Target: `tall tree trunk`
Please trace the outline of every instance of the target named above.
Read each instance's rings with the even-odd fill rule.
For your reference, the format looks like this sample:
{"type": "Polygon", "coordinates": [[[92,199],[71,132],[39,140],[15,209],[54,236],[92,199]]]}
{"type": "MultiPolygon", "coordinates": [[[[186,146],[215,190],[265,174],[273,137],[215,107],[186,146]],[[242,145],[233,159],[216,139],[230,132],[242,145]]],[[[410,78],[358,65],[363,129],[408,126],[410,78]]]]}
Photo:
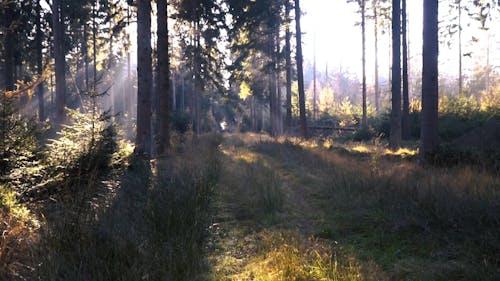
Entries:
{"type": "Polygon", "coordinates": [[[195,95],[194,99],[195,103],[195,132],[197,136],[201,134],[201,96],[202,92],[201,69],[201,64],[200,51],[199,53],[200,47],[201,32],[200,25],[200,19],[195,23],[195,49],[197,50],[195,60],[195,95]]]}
{"type": "Polygon", "coordinates": [[[14,90],[14,61],[15,41],[14,27],[13,22],[14,6],[14,2],[10,2],[6,7],[6,9],[4,12],[5,16],[3,18],[3,25],[6,29],[5,33],[4,52],[4,78],[5,88],[8,92],[14,90]]]}
{"type": "Polygon", "coordinates": [[[431,154],[437,149],[439,144],[438,131],[438,51],[439,47],[438,34],[438,1],[434,0],[424,0],[423,13],[423,58],[422,81],[422,110],[421,133],[421,140],[420,155],[423,162],[427,162],[431,154]]]}
{"type": "Polygon", "coordinates": [[[152,85],[151,30],[151,1],[147,0],[137,0],[137,46],[138,60],[137,65],[138,87],[137,120],[136,153],[148,157],[151,155],[151,107],[152,85]]]}
{"type": "Polygon", "coordinates": [[[88,27],[87,23],[84,23],[83,32],[82,53],[84,61],[85,82],[85,90],[87,93],[90,89],[89,67],[89,63],[88,48],[88,27]]]}
{"type": "Polygon", "coordinates": [[[366,82],[366,23],[365,25],[366,17],[366,0],[361,0],[361,9],[362,19],[361,23],[362,31],[362,122],[361,124],[363,128],[367,128],[367,108],[366,93],[367,89],[366,82]]]}
{"type": "Polygon", "coordinates": [[[281,73],[280,54],[280,31],[281,23],[279,20],[275,28],[275,49],[274,53],[275,63],[275,85],[276,89],[275,108],[275,117],[277,130],[277,134],[280,135],[282,134],[282,111],[281,96],[280,77],[281,73]]]}
{"type": "Polygon", "coordinates": [[[373,2],[374,20],[374,34],[375,38],[374,39],[375,61],[375,108],[377,115],[380,111],[380,96],[379,75],[378,50],[378,7],[379,3],[378,0],[374,0],[373,2]]]}
{"type": "Polygon", "coordinates": [[[92,95],[96,95],[97,85],[97,33],[97,24],[96,20],[97,14],[97,8],[96,6],[98,2],[96,1],[92,7],[92,41],[93,61],[93,74],[92,95]]]}
{"type": "MultiPolygon", "coordinates": [[[[132,77],[131,70],[131,60],[130,43],[131,43],[130,39],[130,35],[127,31],[126,33],[126,37],[127,43],[125,47],[125,49],[127,56],[127,81],[126,83],[127,87],[131,88],[131,81],[132,77]]],[[[132,114],[133,111],[131,103],[132,98],[131,95],[134,92],[127,90],[125,95],[124,98],[124,109],[128,114],[128,118],[130,118],[132,114]]],[[[131,7],[127,6],[127,27],[130,26],[130,19],[131,17],[130,12],[130,8],[131,7]]]]}
{"type": "Polygon", "coordinates": [[[276,111],[277,119],[278,133],[279,135],[283,134],[283,129],[282,110],[282,100],[281,81],[281,74],[278,70],[277,76],[276,74],[277,94],[276,111]]]}
{"type": "Polygon", "coordinates": [[[65,59],[63,41],[64,43],[64,34],[62,24],[62,20],[63,16],[61,6],[60,8],[59,0],[53,0],[52,7],[52,22],[54,42],[55,75],[56,79],[55,110],[55,120],[58,125],[63,122],[65,118],[65,109],[64,109],[66,101],[65,86],[66,88],[65,75],[65,59]]]}
{"type": "Polygon", "coordinates": [[[306,112],[305,103],[305,92],[304,88],[303,67],[302,45],[301,36],[301,28],[300,23],[301,13],[300,4],[300,0],[295,0],[295,11],[296,33],[296,40],[297,44],[296,58],[298,79],[299,101],[300,120],[301,128],[301,135],[304,139],[308,137],[307,128],[306,112]]]}
{"type": "Polygon", "coordinates": [[[458,41],[459,47],[459,95],[463,95],[463,77],[462,60],[463,56],[462,55],[462,13],[461,0],[458,0],[458,29],[459,43],[458,41]]]}
{"type": "Polygon", "coordinates": [[[409,103],[409,98],[408,63],[408,50],[407,31],[407,27],[406,0],[402,0],[402,35],[403,67],[402,71],[403,79],[403,90],[402,95],[403,99],[402,120],[402,140],[409,140],[410,136],[409,103]]]}
{"type": "Polygon", "coordinates": [[[317,89],[316,78],[317,73],[316,62],[316,38],[314,34],[314,43],[313,66],[313,121],[316,122],[317,120],[318,109],[317,100],[317,89]]]}
{"type": "Polygon", "coordinates": [[[157,24],[158,35],[157,46],[157,53],[158,57],[157,59],[158,65],[159,93],[158,97],[159,101],[159,133],[158,154],[164,154],[169,146],[170,144],[170,134],[169,127],[170,123],[169,116],[169,65],[169,54],[168,27],[168,23],[167,0],[157,0],[157,9],[158,13],[157,24]]]}
{"type": "MultiPolygon", "coordinates": [[[[178,75],[177,70],[174,70],[174,73],[169,74],[172,76],[172,83],[168,86],[171,87],[172,102],[170,108],[171,112],[175,112],[177,109],[177,77],[178,75]]],[[[168,28],[167,31],[168,32],[168,28]]],[[[167,34],[168,37],[168,33],[167,34]]]]}
{"type": "Polygon", "coordinates": [[[270,62],[272,65],[272,69],[268,76],[269,98],[269,111],[271,130],[271,136],[277,136],[276,115],[276,65],[275,46],[275,42],[274,29],[273,32],[270,32],[268,38],[268,50],[270,57],[270,62]]]}
{"type": "Polygon", "coordinates": [[[285,43],[286,77],[286,120],[286,129],[289,134],[292,126],[292,72],[291,49],[291,38],[290,25],[291,21],[290,19],[291,5],[290,0],[285,0],[285,11],[286,15],[285,32],[285,43]]]}
{"type": "MultiPolygon", "coordinates": [[[[40,0],[38,0],[36,6],[36,15],[35,19],[36,31],[35,41],[36,41],[37,65],[37,69],[38,75],[42,76],[43,70],[43,62],[42,47],[43,33],[41,25],[41,17],[42,17],[40,0]]],[[[44,83],[40,83],[37,88],[39,119],[42,123],[45,119],[44,104],[44,83]]]]}
{"type": "Polygon", "coordinates": [[[97,95],[98,97],[97,90],[97,24],[96,20],[97,16],[97,9],[98,1],[95,1],[92,7],[92,31],[93,53],[93,80],[91,97],[92,107],[92,129],[91,142],[93,145],[95,138],[95,125],[97,110],[97,95]]]}
{"type": "Polygon", "coordinates": [[[389,146],[393,149],[400,147],[401,141],[401,57],[401,29],[400,31],[401,26],[400,21],[401,13],[400,0],[393,0],[392,15],[392,46],[393,50],[392,63],[392,97],[391,124],[391,129],[389,141],[389,146]]]}

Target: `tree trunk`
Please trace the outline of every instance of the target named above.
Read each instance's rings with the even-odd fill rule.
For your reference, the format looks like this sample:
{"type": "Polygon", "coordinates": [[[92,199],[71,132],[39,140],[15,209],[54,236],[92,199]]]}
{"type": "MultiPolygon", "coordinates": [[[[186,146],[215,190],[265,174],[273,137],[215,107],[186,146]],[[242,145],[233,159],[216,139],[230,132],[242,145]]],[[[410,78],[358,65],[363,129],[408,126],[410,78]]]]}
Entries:
{"type": "Polygon", "coordinates": [[[313,65],[313,121],[316,122],[317,120],[318,111],[317,98],[317,86],[316,82],[317,79],[316,74],[317,76],[316,59],[316,38],[314,34],[314,44],[313,65]]]}
{"type": "Polygon", "coordinates": [[[424,0],[423,17],[423,58],[422,81],[422,110],[421,133],[421,142],[420,155],[423,162],[427,162],[432,153],[437,149],[439,144],[438,131],[438,50],[439,46],[438,37],[438,1],[434,0],[424,0]]]}
{"type": "Polygon", "coordinates": [[[403,77],[403,95],[402,124],[402,140],[410,140],[410,131],[409,108],[409,98],[408,63],[408,52],[407,29],[406,0],[402,0],[402,35],[403,67],[402,73],[403,77]]]}
{"type": "MultiPolygon", "coordinates": [[[[36,43],[37,63],[37,72],[40,77],[43,72],[43,62],[42,47],[43,33],[41,25],[41,16],[42,18],[40,0],[36,3],[36,15],[35,19],[36,31],[35,39],[36,43]]],[[[37,93],[38,99],[39,119],[42,123],[45,119],[44,104],[44,83],[40,83],[37,87],[37,93]]]]}
{"type": "Polygon", "coordinates": [[[285,120],[286,125],[286,129],[289,134],[292,126],[292,72],[291,49],[291,43],[290,20],[290,15],[291,9],[290,4],[290,0],[285,0],[285,11],[286,15],[285,32],[285,43],[286,77],[286,122],[285,120]]]}
{"type": "Polygon", "coordinates": [[[164,154],[170,143],[169,124],[170,126],[169,113],[169,60],[168,23],[167,0],[157,0],[157,9],[158,13],[157,24],[158,35],[157,46],[158,77],[159,83],[158,87],[159,111],[159,133],[158,154],[164,154]]]}
{"type": "Polygon", "coordinates": [[[375,108],[377,115],[380,111],[380,96],[379,75],[378,50],[378,3],[379,5],[378,0],[374,0],[373,2],[374,20],[374,37],[375,35],[374,41],[375,47],[374,45],[375,55],[375,108]]]}
{"type": "Polygon", "coordinates": [[[59,0],[53,0],[52,7],[52,23],[54,38],[54,48],[55,70],[56,83],[55,104],[55,120],[58,125],[63,122],[65,118],[65,108],[64,110],[66,100],[65,87],[66,87],[65,76],[65,59],[63,41],[64,43],[64,34],[62,26],[62,10],[59,4],[59,0]]]}
{"type": "Polygon", "coordinates": [[[82,50],[84,62],[85,82],[85,91],[88,92],[90,88],[89,67],[88,45],[88,28],[87,23],[84,23],[83,35],[82,50]]]}
{"type": "Polygon", "coordinates": [[[93,101],[97,90],[97,39],[97,28],[96,17],[97,17],[96,13],[96,9],[98,9],[94,6],[98,4],[97,3],[96,1],[92,7],[92,37],[93,62],[93,78],[92,91],[92,95],[93,101]]]}
{"type": "Polygon", "coordinates": [[[459,47],[459,95],[463,95],[463,79],[462,60],[462,23],[462,13],[461,0],[458,0],[458,27],[459,43],[458,41],[459,47]]]}
{"type": "Polygon", "coordinates": [[[280,60],[280,30],[281,22],[279,21],[275,29],[275,50],[274,54],[275,60],[275,85],[276,89],[275,108],[275,115],[277,131],[277,134],[280,135],[282,134],[282,113],[281,96],[280,77],[281,73],[280,60]]]}
{"type": "MultiPolygon", "coordinates": [[[[127,31],[126,34],[126,40],[127,44],[125,45],[125,49],[127,56],[127,80],[125,84],[127,87],[131,88],[132,83],[131,82],[132,77],[131,70],[131,60],[130,43],[131,43],[130,39],[130,35],[127,31]]],[[[130,118],[131,118],[133,110],[133,105],[131,104],[132,96],[131,96],[133,92],[129,91],[131,90],[126,90],[126,94],[124,97],[124,110],[127,114],[129,119],[130,118]]],[[[130,17],[131,19],[130,11],[130,7],[127,6],[127,27],[130,26],[130,17]]]]}
{"type": "Polygon", "coordinates": [[[268,39],[268,52],[270,56],[270,62],[272,65],[272,69],[268,76],[269,98],[269,111],[271,130],[271,136],[277,136],[276,115],[276,67],[275,44],[275,39],[274,32],[270,32],[268,39]]]}
{"type": "Polygon", "coordinates": [[[199,19],[195,24],[195,47],[196,51],[195,64],[195,95],[194,99],[195,103],[195,134],[198,136],[201,132],[201,96],[202,92],[201,69],[201,60],[199,51],[200,49],[201,34],[199,19]]]}
{"type": "Polygon", "coordinates": [[[4,56],[4,78],[5,88],[8,92],[14,90],[15,83],[14,74],[14,52],[16,48],[15,45],[15,37],[13,21],[14,21],[13,17],[15,5],[14,2],[11,2],[6,5],[4,13],[5,15],[2,23],[5,29],[4,56]]]}
{"type": "Polygon", "coordinates": [[[138,87],[137,120],[136,153],[148,157],[151,155],[151,105],[152,83],[151,33],[151,1],[147,0],[137,0],[137,45],[138,61],[137,65],[138,87]]]}
{"type": "Polygon", "coordinates": [[[401,13],[400,0],[393,0],[392,15],[392,46],[393,50],[392,63],[392,100],[391,123],[391,129],[389,141],[389,145],[391,149],[396,149],[400,147],[401,143],[401,57],[401,29],[400,19],[401,13]]]}
{"type": "Polygon", "coordinates": [[[367,128],[367,112],[366,93],[367,89],[366,84],[366,26],[365,22],[366,18],[365,14],[366,10],[366,0],[361,0],[361,8],[362,20],[361,24],[362,30],[362,122],[361,124],[363,128],[367,128]]]}
{"type": "Polygon", "coordinates": [[[304,139],[308,137],[307,128],[305,101],[304,78],[303,77],[303,60],[302,51],[301,32],[300,19],[301,17],[300,0],[295,0],[295,6],[296,38],[297,46],[296,55],[298,80],[299,100],[300,121],[301,127],[301,135],[304,139]]]}

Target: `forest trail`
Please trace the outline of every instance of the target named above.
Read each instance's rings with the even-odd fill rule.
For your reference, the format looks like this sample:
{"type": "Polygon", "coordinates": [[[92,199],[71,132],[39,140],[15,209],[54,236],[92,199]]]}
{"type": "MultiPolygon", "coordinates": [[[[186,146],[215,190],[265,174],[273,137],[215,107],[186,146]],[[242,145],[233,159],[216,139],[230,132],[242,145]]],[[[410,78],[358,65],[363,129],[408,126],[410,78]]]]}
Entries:
{"type": "MultiPolygon", "coordinates": [[[[215,201],[215,216],[210,229],[211,237],[208,243],[209,260],[213,280],[361,280],[362,274],[360,265],[352,258],[344,255],[334,239],[321,238],[321,228],[327,215],[323,211],[329,203],[325,188],[328,184],[328,169],[317,169],[316,165],[310,166],[299,147],[287,142],[278,142],[269,137],[261,135],[240,135],[226,137],[222,147],[223,157],[223,170],[215,201]]],[[[372,268],[371,273],[377,271],[372,268]]]]}
{"type": "Polygon", "coordinates": [[[215,196],[212,201],[213,213],[206,250],[211,280],[498,280],[499,274],[498,240],[491,238],[498,236],[498,177],[487,171],[476,171],[468,167],[428,169],[411,160],[416,151],[407,148],[392,152],[380,145],[311,140],[307,141],[291,138],[277,138],[256,134],[225,135],[220,149],[222,153],[222,170],[215,196]]]}

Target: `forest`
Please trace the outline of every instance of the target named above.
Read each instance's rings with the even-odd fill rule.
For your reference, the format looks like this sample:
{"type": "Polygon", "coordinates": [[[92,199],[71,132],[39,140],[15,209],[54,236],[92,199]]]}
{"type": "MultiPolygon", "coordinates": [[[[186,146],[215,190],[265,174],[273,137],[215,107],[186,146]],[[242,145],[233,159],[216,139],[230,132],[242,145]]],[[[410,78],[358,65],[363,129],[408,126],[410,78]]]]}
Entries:
{"type": "Polygon", "coordinates": [[[201,0],[0,0],[0,280],[475,280],[500,280],[500,0],[420,0],[201,0]]]}

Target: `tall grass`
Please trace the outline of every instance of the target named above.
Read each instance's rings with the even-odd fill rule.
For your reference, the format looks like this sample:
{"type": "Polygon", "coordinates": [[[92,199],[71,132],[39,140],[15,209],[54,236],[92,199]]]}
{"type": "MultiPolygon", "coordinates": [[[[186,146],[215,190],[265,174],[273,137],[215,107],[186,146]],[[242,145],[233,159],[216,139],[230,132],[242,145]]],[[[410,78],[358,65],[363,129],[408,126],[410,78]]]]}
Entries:
{"type": "Polygon", "coordinates": [[[265,142],[256,148],[279,161],[287,160],[294,171],[303,171],[304,166],[312,176],[302,175],[308,179],[311,185],[323,186],[321,194],[326,218],[318,230],[318,235],[325,238],[337,240],[362,260],[378,262],[394,279],[427,280],[495,280],[499,278],[500,258],[500,248],[500,177],[487,169],[465,166],[449,168],[437,167],[422,167],[411,161],[381,158],[369,162],[369,157],[355,157],[330,151],[303,143],[290,148],[290,143],[265,142]]]}
{"type": "Polygon", "coordinates": [[[42,233],[42,242],[39,248],[40,265],[36,272],[40,280],[195,280],[200,278],[205,270],[205,264],[203,256],[205,232],[209,217],[209,204],[218,176],[217,141],[209,138],[201,140],[200,148],[193,147],[182,155],[169,158],[172,165],[178,167],[169,172],[153,173],[150,162],[134,158],[117,182],[106,182],[108,186],[100,186],[105,193],[83,203],[95,208],[82,208],[74,204],[56,204],[51,211],[42,233]],[[203,154],[212,157],[205,162],[190,162],[185,159],[194,159],[202,147],[207,150],[203,154]]]}

